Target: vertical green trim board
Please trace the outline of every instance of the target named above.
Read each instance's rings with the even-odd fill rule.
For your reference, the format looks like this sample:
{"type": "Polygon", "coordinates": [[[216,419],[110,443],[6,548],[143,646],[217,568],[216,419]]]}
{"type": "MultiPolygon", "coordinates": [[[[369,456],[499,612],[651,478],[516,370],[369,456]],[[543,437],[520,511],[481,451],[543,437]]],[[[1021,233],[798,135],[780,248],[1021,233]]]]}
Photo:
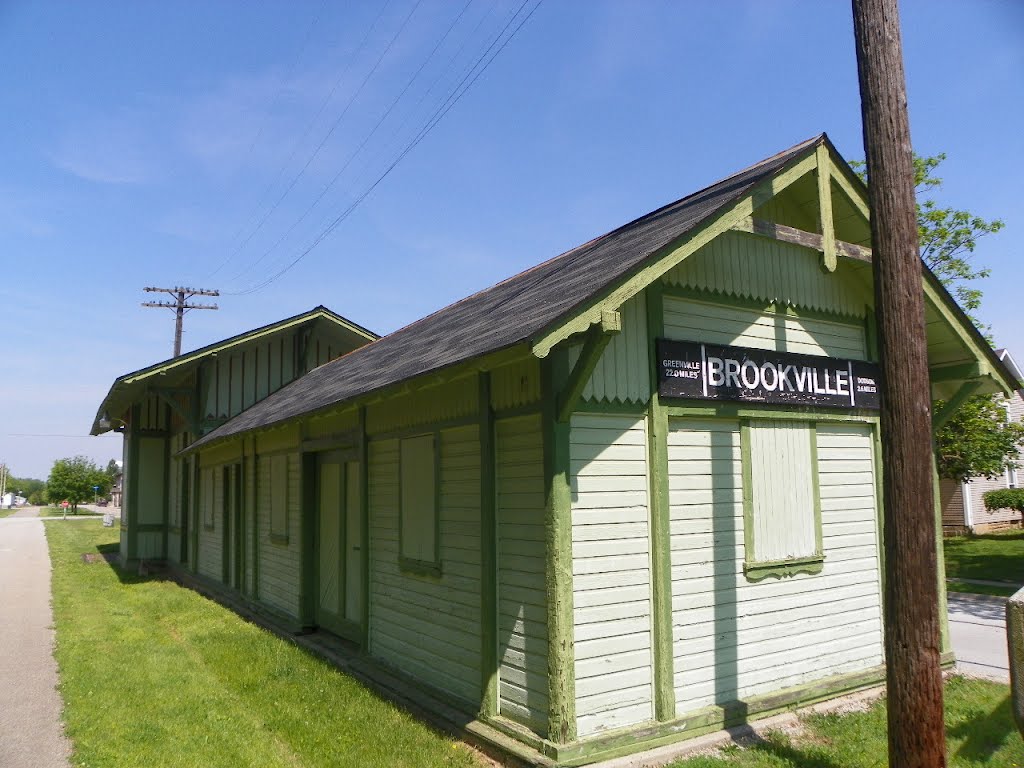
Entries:
{"type": "Polygon", "coordinates": [[[495,455],[494,414],[491,405],[490,376],[489,372],[480,372],[479,377],[478,412],[479,416],[480,478],[481,615],[481,688],[482,692],[481,715],[492,716],[498,713],[498,657],[497,532],[495,482],[495,455]]]}
{"type": "Polygon", "coordinates": [[[744,545],[744,562],[754,562],[753,542],[754,538],[753,519],[752,464],[751,428],[750,419],[741,419],[740,424],[742,498],[744,545]]]}
{"type": "Polygon", "coordinates": [[[131,439],[129,450],[130,471],[132,475],[129,497],[129,515],[128,519],[127,546],[123,559],[124,565],[128,565],[137,559],[138,547],[139,501],[138,503],[140,486],[139,477],[140,468],[139,463],[140,449],[139,422],[141,418],[141,406],[137,404],[132,406],[131,417],[131,439]]]}
{"type": "Polygon", "coordinates": [[[817,423],[812,421],[809,425],[810,455],[811,461],[812,499],[815,531],[815,541],[816,555],[824,556],[822,505],[820,490],[820,471],[818,454],[817,423]]]}
{"type": "Polygon", "coordinates": [[[945,577],[942,514],[940,495],[940,482],[934,450],[932,456],[933,492],[933,504],[935,512],[936,566],[938,585],[938,602],[940,629],[940,653],[950,652],[951,648],[947,602],[947,594],[945,577]]]}
{"type": "Polygon", "coordinates": [[[669,489],[668,485],[669,465],[667,450],[669,424],[668,411],[660,402],[658,391],[656,340],[662,336],[664,326],[662,294],[659,282],[647,288],[646,299],[648,334],[648,364],[651,369],[649,406],[647,415],[649,504],[652,569],[651,579],[652,599],[653,674],[655,717],[659,722],[674,719],[676,715],[672,618],[671,529],[669,489]]]}
{"type": "Polygon", "coordinates": [[[255,440],[253,439],[251,447],[253,480],[253,534],[252,532],[254,550],[253,555],[253,598],[259,601],[260,593],[260,574],[261,552],[260,527],[259,513],[260,505],[260,460],[256,448],[255,440]]]}
{"type": "Polygon", "coordinates": [[[567,366],[566,354],[563,347],[542,360],[542,385],[544,409],[542,420],[546,494],[545,537],[546,555],[545,574],[547,609],[548,639],[549,739],[557,743],[567,743],[577,740],[575,708],[575,666],[573,614],[571,488],[570,471],[570,423],[558,421],[556,411],[559,383],[564,380],[567,366]]]}
{"type": "Polygon", "coordinates": [[[884,504],[883,465],[881,431],[880,423],[876,422],[873,427],[873,463],[875,478],[876,532],[879,574],[880,603],[883,607],[883,618],[884,616],[885,584],[886,578],[884,536],[884,504]]]}
{"type": "MultiPolygon", "coordinates": [[[[162,526],[161,547],[161,559],[166,560],[169,555],[168,536],[169,538],[170,504],[171,448],[171,437],[163,437],[163,443],[162,466],[163,482],[161,522],[162,526]]],[[[165,404],[164,408],[166,421],[169,425],[171,418],[171,409],[165,404]]]]}
{"type": "Polygon", "coordinates": [[[824,144],[820,144],[816,149],[817,179],[817,186],[819,201],[819,217],[823,248],[822,267],[828,272],[835,272],[837,265],[836,240],[833,219],[833,215],[831,191],[831,161],[828,150],[824,144]]]}
{"type": "Polygon", "coordinates": [[[234,466],[229,464],[221,467],[220,476],[222,489],[221,504],[221,520],[222,524],[221,541],[221,581],[226,586],[231,586],[230,573],[232,555],[231,546],[231,535],[234,523],[232,514],[234,486],[233,480],[234,466]]]}
{"type": "Polygon", "coordinates": [[[299,509],[300,519],[300,623],[303,628],[312,628],[316,622],[317,588],[317,544],[316,527],[318,523],[316,472],[317,455],[313,453],[300,453],[300,486],[302,490],[299,509]]]}
{"type": "Polygon", "coordinates": [[[202,496],[200,460],[199,454],[193,454],[191,458],[192,462],[191,468],[192,472],[193,490],[190,512],[192,516],[190,553],[189,560],[189,567],[193,573],[198,573],[199,556],[198,552],[199,548],[200,508],[200,500],[202,496]]]}
{"type": "Polygon", "coordinates": [[[360,639],[362,651],[370,653],[370,595],[370,565],[371,567],[369,494],[368,483],[369,474],[368,459],[368,439],[366,429],[366,409],[364,405],[358,409],[357,426],[358,431],[359,493],[361,572],[361,602],[360,639]]]}

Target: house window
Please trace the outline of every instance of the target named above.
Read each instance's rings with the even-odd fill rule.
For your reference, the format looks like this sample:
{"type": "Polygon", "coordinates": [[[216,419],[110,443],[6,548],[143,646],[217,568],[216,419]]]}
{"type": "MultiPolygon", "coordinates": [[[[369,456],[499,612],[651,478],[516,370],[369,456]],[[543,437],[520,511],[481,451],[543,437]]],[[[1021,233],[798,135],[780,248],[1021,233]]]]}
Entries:
{"type": "Polygon", "coordinates": [[[743,457],[745,573],[749,579],[755,580],[769,576],[782,576],[802,572],[815,573],[821,571],[823,559],[820,504],[818,485],[815,425],[805,422],[763,419],[744,423],[740,431],[743,457]]]}
{"type": "Polygon", "coordinates": [[[270,536],[272,543],[287,544],[289,539],[288,490],[288,455],[282,454],[269,457],[269,476],[270,524],[270,536]]]}
{"type": "Polygon", "coordinates": [[[438,538],[438,521],[436,441],[435,435],[429,434],[400,440],[400,566],[405,569],[427,575],[440,575],[440,564],[438,538]]]}
{"type": "Polygon", "coordinates": [[[1006,484],[1007,488],[1016,488],[1019,486],[1018,479],[1018,468],[1014,466],[1008,466],[1005,471],[1006,484]]]}

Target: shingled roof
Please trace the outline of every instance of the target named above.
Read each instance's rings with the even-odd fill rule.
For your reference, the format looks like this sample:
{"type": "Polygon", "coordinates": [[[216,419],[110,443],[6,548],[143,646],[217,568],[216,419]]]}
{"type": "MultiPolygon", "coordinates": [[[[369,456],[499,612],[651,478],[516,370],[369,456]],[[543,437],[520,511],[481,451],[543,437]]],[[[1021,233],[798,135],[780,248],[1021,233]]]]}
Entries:
{"type": "Polygon", "coordinates": [[[751,192],[758,184],[815,151],[827,138],[823,133],[745,169],[725,179],[432,314],[314,370],[255,405],[194,443],[192,448],[247,431],[271,426],[305,415],[318,412],[426,373],[434,372],[531,340],[558,322],[573,315],[587,301],[640,269],[651,255],[751,192]]]}

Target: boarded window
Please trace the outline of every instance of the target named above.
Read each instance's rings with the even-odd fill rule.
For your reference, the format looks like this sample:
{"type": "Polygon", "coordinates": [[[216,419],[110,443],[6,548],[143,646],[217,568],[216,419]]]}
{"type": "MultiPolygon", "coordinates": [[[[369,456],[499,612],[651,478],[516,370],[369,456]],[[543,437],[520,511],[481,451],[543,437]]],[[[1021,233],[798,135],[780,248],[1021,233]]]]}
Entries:
{"type": "Polygon", "coordinates": [[[745,547],[745,571],[751,579],[791,572],[793,566],[806,566],[799,570],[818,571],[822,560],[821,528],[814,425],[804,422],[765,419],[753,421],[743,426],[745,547]]]}
{"type": "Polygon", "coordinates": [[[433,573],[439,565],[437,530],[437,497],[435,435],[424,435],[400,440],[400,556],[404,566],[414,569],[425,566],[433,573]]]}
{"type": "Polygon", "coordinates": [[[215,517],[214,510],[215,502],[214,471],[211,469],[204,469],[201,474],[200,482],[201,484],[201,491],[203,524],[206,529],[211,530],[215,528],[215,517]]]}
{"type": "Polygon", "coordinates": [[[283,454],[269,457],[270,468],[269,477],[270,487],[269,491],[270,505],[270,536],[272,541],[279,543],[287,543],[289,518],[288,511],[288,456],[283,454]]]}

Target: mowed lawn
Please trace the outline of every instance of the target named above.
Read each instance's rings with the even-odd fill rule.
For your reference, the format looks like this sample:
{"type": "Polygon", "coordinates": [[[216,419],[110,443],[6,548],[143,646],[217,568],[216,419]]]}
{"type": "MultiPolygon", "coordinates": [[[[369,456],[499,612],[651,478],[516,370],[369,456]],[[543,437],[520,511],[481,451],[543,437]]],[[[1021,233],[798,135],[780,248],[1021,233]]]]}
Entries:
{"type": "Polygon", "coordinates": [[[1016,531],[947,538],[943,542],[946,576],[951,579],[975,579],[1007,582],[1018,587],[1024,585],[1024,531],[1016,531]]]}
{"type": "MultiPolygon", "coordinates": [[[[887,750],[886,709],[884,700],[879,700],[866,711],[838,714],[812,714],[802,720],[802,729],[795,734],[772,732],[761,742],[745,748],[731,746],[716,755],[698,757],[672,763],[671,768],[879,768],[888,765],[887,750]]],[[[948,755],[950,768],[1012,768],[1024,766],[1024,744],[1013,720],[1008,686],[981,680],[953,677],[947,681],[945,689],[945,717],[948,755]]]]}
{"type": "Polygon", "coordinates": [[[46,524],[53,569],[53,603],[57,635],[57,657],[67,730],[74,746],[73,764],[80,766],[185,766],[199,768],[277,766],[478,766],[477,756],[461,743],[437,733],[329,665],[292,644],[245,621],[219,605],[173,583],[126,574],[104,561],[84,563],[83,553],[116,552],[118,529],[103,528],[99,520],[68,523],[53,521],[46,524]]]}

